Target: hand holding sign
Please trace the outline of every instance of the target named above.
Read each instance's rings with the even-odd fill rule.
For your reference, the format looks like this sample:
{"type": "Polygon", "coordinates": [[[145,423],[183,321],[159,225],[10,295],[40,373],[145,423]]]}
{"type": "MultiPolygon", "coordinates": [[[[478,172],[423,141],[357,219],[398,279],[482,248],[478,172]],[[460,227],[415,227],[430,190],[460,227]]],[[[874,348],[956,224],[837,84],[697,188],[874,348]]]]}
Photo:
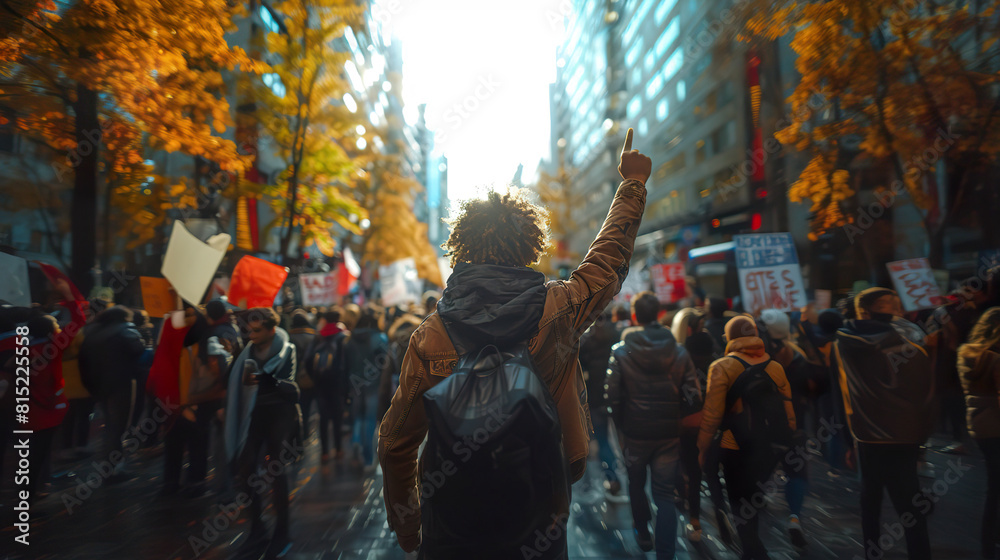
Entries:
{"type": "Polygon", "coordinates": [[[632,150],[633,129],[629,128],[627,132],[625,142],[621,154],[619,168],[620,175],[626,180],[631,179],[637,180],[645,184],[651,173],[651,160],[642,154],[637,150],[632,150]]]}

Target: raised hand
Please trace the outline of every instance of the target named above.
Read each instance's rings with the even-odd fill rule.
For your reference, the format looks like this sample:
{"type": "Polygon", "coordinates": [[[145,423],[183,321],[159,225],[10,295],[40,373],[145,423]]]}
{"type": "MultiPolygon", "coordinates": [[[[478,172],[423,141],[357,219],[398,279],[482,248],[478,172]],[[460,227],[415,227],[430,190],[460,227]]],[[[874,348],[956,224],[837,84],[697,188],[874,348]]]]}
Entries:
{"type": "Polygon", "coordinates": [[[625,142],[621,153],[620,162],[618,169],[623,179],[632,179],[637,180],[645,184],[651,173],[651,160],[642,154],[637,150],[632,150],[633,129],[629,128],[626,134],[625,142]]]}

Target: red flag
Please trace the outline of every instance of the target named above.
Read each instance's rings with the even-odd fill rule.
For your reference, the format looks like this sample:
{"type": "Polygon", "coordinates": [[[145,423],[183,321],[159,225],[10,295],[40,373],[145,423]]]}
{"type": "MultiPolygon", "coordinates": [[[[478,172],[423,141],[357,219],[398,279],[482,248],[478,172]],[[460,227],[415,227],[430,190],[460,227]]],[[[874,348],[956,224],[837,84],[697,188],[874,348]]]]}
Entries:
{"type": "Polygon", "coordinates": [[[337,273],[338,285],[338,295],[347,295],[355,285],[360,276],[361,270],[359,265],[354,258],[350,248],[345,248],[343,252],[343,261],[338,267],[337,273]]]}
{"type": "Polygon", "coordinates": [[[231,277],[228,298],[229,303],[248,309],[254,307],[269,307],[273,305],[274,300],[288,276],[288,272],[286,268],[252,256],[244,256],[237,264],[231,277]]]}
{"type": "Polygon", "coordinates": [[[54,266],[38,261],[34,261],[40,268],[52,285],[56,285],[58,280],[63,280],[68,283],[76,301],[86,300],[82,294],[71,280],[54,266]]]}

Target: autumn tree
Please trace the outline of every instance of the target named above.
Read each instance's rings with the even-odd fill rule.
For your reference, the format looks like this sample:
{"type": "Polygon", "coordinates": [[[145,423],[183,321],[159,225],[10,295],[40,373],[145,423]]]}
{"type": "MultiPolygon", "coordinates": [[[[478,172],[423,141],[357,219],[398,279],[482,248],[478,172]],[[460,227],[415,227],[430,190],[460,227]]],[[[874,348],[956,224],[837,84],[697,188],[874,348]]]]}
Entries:
{"type": "Polygon", "coordinates": [[[1000,238],[993,212],[997,205],[988,179],[1000,148],[997,29],[994,6],[960,1],[888,0],[837,0],[805,3],[788,1],[752,0],[741,5],[747,38],[770,40],[789,34],[800,79],[789,99],[791,123],[775,135],[785,145],[809,155],[808,165],[789,190],[789,200],[811,202],[813,235],[843,226],[849,237],[857,237],[864,230],[857,222],[865,216],[848,212],[856,190],[849,164],[862,156],[891,171],[890,179],[876,189],[884,207],[905,200],[918,208],[930,242],[932,266],[942,266],[944,230],[960,222],[986,230],[985,239],[997,244],[1000,238]],[[935,194],[934,175],[943,165],[943,197],[935,194]]]}
{"type": "Polygon", "coordinates": [[[26,2],[0,0],[0,8],[19,21],[12,28],[22,30],[4,38],[0,51],[0,103],[17,109],[17,128],[25,135],[67,155],[63,161],[56,161],[56,170],[74,178],[70,214],[72,246],[71,276],[84,290],[90,286],[89,270],[95,262],[98,215],[97,199],[100,173],[109,179],[146,178],[149,174],[143,151],[147,148],[177,151],[215,161],[225,170],[240,171],[249,165],[249,158],[238,155],[235,144],[218,136],[233,125],[220,71],[229,70],[257,71],[259,67],[240,48],[228,46],[224,36],[233,29],[232,18],[240,10],[224,0],[179,0],[168,7],[139,0],[80,0],[58,10],[54,3],[44,2],[38,10],[22,11],[26,2]],[[17,33],[30,33],[31,41],[20,40],[17,33]]]}
{"type": "Polygon", "coordinates": [[[541,271],[551,276],[556,274],[560,265],[576,262],[580,255],[569,250],[572,235],[578,232],[578,227],[572,216],[574,211],[582,207],[583,200],[579,192],[574,189],[575,170],[565,165],[564,150],[559,149],[558,168],[552,173],[542,170],[536,183],[528,187],[536,192],[540,205],[548,211],[550,238],[553,244],[543,256],[538,266],[541,271]]]}
{"type": "Polygon", "coordinates": [[[269,32],[265,39],[266,50],[276,58],[266,84],[256,83],[256,97],[259,101],[256,116],[263,132],[272,137],[287,166],[277,184],[263,189],[264,196],[271,204],[284,230],[281,242],[281,254],[287,254],[293,230],[299,229],[302,244],[315,242],[324,254],[332,255],[334,244],[330,231],[336,225],[355,232],[359,231],[350,216],[363,216],[364,212],[344,191],[345,181],[355,169],[340,140],[354,131],[356,119],[340,100],[351,89],[343,74],[344,64],[351,54],[337,50],[335,43],[351,25],[359,25],[364,9],[351,0],[285,0],[272,5],[273,12],[284,27],[283,32],[269,32]]]}

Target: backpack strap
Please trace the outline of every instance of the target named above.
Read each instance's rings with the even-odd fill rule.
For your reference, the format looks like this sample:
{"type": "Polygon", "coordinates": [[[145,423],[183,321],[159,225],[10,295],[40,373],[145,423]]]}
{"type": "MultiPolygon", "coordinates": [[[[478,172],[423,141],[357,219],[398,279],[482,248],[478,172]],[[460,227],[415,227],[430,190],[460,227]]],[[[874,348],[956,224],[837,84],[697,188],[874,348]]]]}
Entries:
{"type": "Polygon", "coordinates": [[[732,409],[736,402],[740,397],[743,387],[747,382],[747,377],[742,374],[755,365],[761,365],[766,369],[771,360],[757,364],[752,365],[737,356],[731,355],[726,357],[734,359],[743,365],[744,369],[727,391],[726,396],[726,400],[725,413],[727,413],[732,409]]]}

